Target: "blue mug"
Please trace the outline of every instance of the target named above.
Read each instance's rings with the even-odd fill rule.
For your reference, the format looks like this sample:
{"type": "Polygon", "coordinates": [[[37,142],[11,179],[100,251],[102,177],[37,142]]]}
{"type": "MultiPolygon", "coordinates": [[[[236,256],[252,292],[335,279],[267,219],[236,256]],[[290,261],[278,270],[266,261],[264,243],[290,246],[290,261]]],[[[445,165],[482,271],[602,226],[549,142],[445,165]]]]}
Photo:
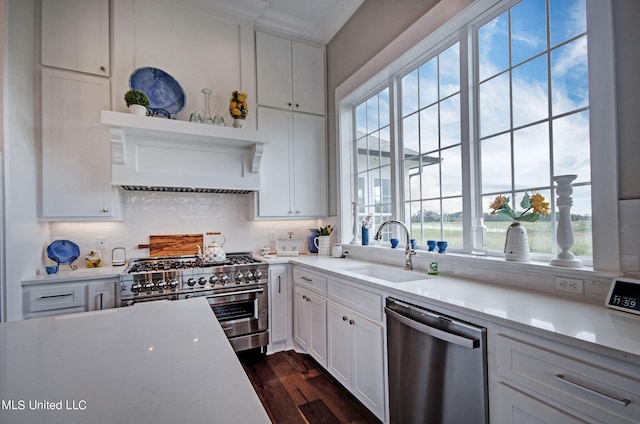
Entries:
{"type": "Polygon", "coordinates": [[[52,265],[54,266],[47,266],[45,267],[47,274],[56,274],[58,271],[58,266],[56,265],[52,265]]]}
{"type": "Polygon", "coordinates": [[[428,251],[435,251],[436,245],[436,241],[434,240],[429,240],[427,241],[428,251]]]}
{"type": "Polygon", "coordinates": [[[438,249],[438,253],[445,253],[448,246],[448,245],[447,241],[438,241],[437,244],[438,249]]]}
{"type": "Polygon", "coordinates": [[[397,248],[398,244],[399,244],[399,240],[396,238],[392,238],[390,239],[391,247],[393,248],[397,248]]]}

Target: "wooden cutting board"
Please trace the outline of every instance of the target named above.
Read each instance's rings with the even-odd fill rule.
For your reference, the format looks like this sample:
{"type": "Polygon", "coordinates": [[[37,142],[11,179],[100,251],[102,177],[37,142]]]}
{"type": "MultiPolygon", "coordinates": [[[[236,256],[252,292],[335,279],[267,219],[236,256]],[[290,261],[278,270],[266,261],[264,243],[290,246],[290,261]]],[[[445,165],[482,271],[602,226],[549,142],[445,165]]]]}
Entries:
{"type": "Polygon", "coordinates": [[[149,247],[149,256],[153,257],[162,256],[192,255],[198,253],[197,245],[203,246],[203,234],[176,234],[172,235],[151,235],[149,245],[138,245],[139,248],[149,247]]]}

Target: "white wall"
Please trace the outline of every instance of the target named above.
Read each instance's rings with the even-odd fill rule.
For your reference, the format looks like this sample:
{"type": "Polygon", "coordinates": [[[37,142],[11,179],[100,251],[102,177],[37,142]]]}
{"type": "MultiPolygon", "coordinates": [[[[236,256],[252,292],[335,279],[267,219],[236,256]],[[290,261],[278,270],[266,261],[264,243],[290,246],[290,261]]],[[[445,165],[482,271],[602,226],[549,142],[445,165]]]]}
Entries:
{"type": "Polygon", "coordinates": [[[35,93],[37,79],[35,69],[36,51],[37,45],[35,35],[35,0],[9,0],[9,29],[7,75],[5,94],[8,100],[6,114],[4,171],[5,185],[5,256],[6,316],[7,320],[22,319],[22,296],[20,283],[23,278],[33,275],[35,269],[41,265],[40,257],[48,235],[48,225],[37,223],[37,199],[40,162],[40,145],[36,131],[39,116],[35,93]]]}

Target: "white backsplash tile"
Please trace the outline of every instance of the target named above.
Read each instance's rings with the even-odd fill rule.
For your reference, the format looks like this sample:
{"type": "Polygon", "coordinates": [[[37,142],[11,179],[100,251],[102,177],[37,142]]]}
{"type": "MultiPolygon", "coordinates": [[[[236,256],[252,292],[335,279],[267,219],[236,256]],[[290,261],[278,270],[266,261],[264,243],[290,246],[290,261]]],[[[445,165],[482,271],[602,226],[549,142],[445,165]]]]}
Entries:
{"type": "Polygon", "coordinates": [[[224,251],[229,252],[250,250],[256,253],[265,244],[275,249],[275,240],[279,237],[287,237],[289,232],[293,232],[295,237],[306,239],[310,228],[316,228],[322,221],[333,225],[333,220],[281,220],[259,221],[251,220],[252,194],[159,193],[153,192],[126,191],[122,193],[124,221],[120,222],[91,222],[87,223],[67,222],[52,223],[50,227],[51,241],[58,239],[67,239],[79,244],[82,256],[96,248],[96,237],[107,236],[107,248],[103,253],[103,259],[109,264],[111,257],[111,250],[116,247],[125,247],[128,258],[149,256],[148,249],[137,249],[138,245],[148,243],[150,235],[165,234],[204,233],[219,230],[225,237],[224,251]],[[269,234],[274,233],[272,242],[269,234]]]}

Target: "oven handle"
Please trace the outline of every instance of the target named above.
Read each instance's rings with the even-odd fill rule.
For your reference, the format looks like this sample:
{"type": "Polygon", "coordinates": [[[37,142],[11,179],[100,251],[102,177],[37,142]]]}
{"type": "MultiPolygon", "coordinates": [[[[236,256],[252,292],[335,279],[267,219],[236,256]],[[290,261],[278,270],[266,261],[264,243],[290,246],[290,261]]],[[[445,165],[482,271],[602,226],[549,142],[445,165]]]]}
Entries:
{"type": "Polygon", "coordinates": [[[240,291],[228,292],[216,294],[208,296],[206,296],[207,299],[232,296],[244,294],[259,293],[263,293],[265,289],[261,288],[256,289],[246,290],[240,291]]]}

